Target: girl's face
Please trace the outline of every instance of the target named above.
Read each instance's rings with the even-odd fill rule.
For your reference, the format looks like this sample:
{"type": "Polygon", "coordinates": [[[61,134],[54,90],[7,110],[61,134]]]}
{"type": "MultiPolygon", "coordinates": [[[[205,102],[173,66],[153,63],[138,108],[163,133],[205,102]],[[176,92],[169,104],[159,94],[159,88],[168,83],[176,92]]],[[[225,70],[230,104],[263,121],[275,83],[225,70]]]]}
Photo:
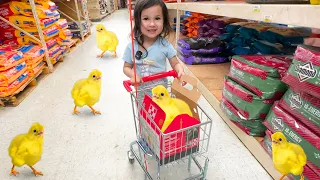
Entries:
{"type": "Polygon", "coordinates": [[[163,17],[162,10],[160,5],[157,5],[143,10],[141,14],[141,31],[144,36],[148,38],[153,39],[157,38],[159,34],[163,31],[163,17]]]}

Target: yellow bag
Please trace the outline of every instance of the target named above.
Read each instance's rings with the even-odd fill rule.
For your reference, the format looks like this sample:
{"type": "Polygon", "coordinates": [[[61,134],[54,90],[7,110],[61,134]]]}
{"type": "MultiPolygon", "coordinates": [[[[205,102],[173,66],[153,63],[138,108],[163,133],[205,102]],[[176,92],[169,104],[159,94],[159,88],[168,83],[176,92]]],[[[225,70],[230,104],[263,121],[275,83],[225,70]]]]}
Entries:
{"type": "MultiPolygon", "coordinates": [[[[33,17],[29,17],[21,15],[16,15],[12,16],[6,17],[7,20],[12,23],[19,27],[24,28],[29,28],[36,27],[35,19],[33,17]]],[[[54,24],[57,18],[48,18],[46,19],[40,19],[40,25],[42,29],[47,28],[54,24]]]]}

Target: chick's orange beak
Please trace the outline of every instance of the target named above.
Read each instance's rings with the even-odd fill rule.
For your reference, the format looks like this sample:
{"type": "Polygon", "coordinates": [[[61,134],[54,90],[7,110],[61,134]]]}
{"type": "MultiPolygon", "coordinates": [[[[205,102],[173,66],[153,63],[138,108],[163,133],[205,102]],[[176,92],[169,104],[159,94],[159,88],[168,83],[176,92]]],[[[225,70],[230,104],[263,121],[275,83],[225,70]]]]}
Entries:
{"type": "Polygon", "coordinates": [[[155,94],[154,93],[152,97],[156,99],[160,99],[158,98],[160,97],[155,94]]]}
{"type": "Polygon", "coordinates": [[[37,134],[40,136],[44,134],[44,133],[45,132],[41,131],[37,134]]]}

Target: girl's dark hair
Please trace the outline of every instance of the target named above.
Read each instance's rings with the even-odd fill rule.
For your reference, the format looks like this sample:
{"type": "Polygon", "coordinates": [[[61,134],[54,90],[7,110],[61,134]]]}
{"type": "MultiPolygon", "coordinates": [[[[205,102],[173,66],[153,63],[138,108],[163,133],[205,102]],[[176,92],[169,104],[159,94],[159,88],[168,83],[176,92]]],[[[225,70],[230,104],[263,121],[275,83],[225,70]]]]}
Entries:
{"type": "Polygon", "coordinates": [[[134,9],[134,23],[135,21],[134,28],[134,39],[137,40],[138,44],[142,47],[147,51],[145,47],[143,45],[144,41],[141,30],[141,15],[143,10],[149,8],[153,6],[160,5],[162,10],[163,18],[163,30],[161,34],[159,36],[163,38],[167,37],[172,29],[169,22],[169,15],[168,10],[165,4],[162,0],[137,0],[134,9]]]}

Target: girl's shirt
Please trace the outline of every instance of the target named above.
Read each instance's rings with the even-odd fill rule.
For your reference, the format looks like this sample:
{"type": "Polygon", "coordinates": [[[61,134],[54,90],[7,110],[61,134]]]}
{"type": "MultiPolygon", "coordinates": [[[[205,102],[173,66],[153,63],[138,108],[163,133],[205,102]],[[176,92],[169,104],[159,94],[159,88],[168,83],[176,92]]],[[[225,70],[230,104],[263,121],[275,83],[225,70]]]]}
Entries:
{"type": "MultiPolygon", "coordinates": [[[[175,56],[176,55],[176,51],[172,45],[167,39],[159,37],[151,46],[147,48],[148,53],[148,57],[146,52],[143,53],[140,60],[136,59],[137,74],[142,78],[143,77],[167,71],[167,58],[169,59],[175,56]]],[[[129,64],[133,64],[132,50],[132,46],[130,42],[126,48],[123,56],[123,60],[129,64]]],[[[144,82],[143,87],[147,87],[154,86],[160,84],[166,85],[167,84],[167,80],[165,77],[165,79],[149,82],[151,83],[145,83],[144,82]]],[[[139,48],[137,41],[134,41],[134,55],[135,55],[139,48]]]]}

